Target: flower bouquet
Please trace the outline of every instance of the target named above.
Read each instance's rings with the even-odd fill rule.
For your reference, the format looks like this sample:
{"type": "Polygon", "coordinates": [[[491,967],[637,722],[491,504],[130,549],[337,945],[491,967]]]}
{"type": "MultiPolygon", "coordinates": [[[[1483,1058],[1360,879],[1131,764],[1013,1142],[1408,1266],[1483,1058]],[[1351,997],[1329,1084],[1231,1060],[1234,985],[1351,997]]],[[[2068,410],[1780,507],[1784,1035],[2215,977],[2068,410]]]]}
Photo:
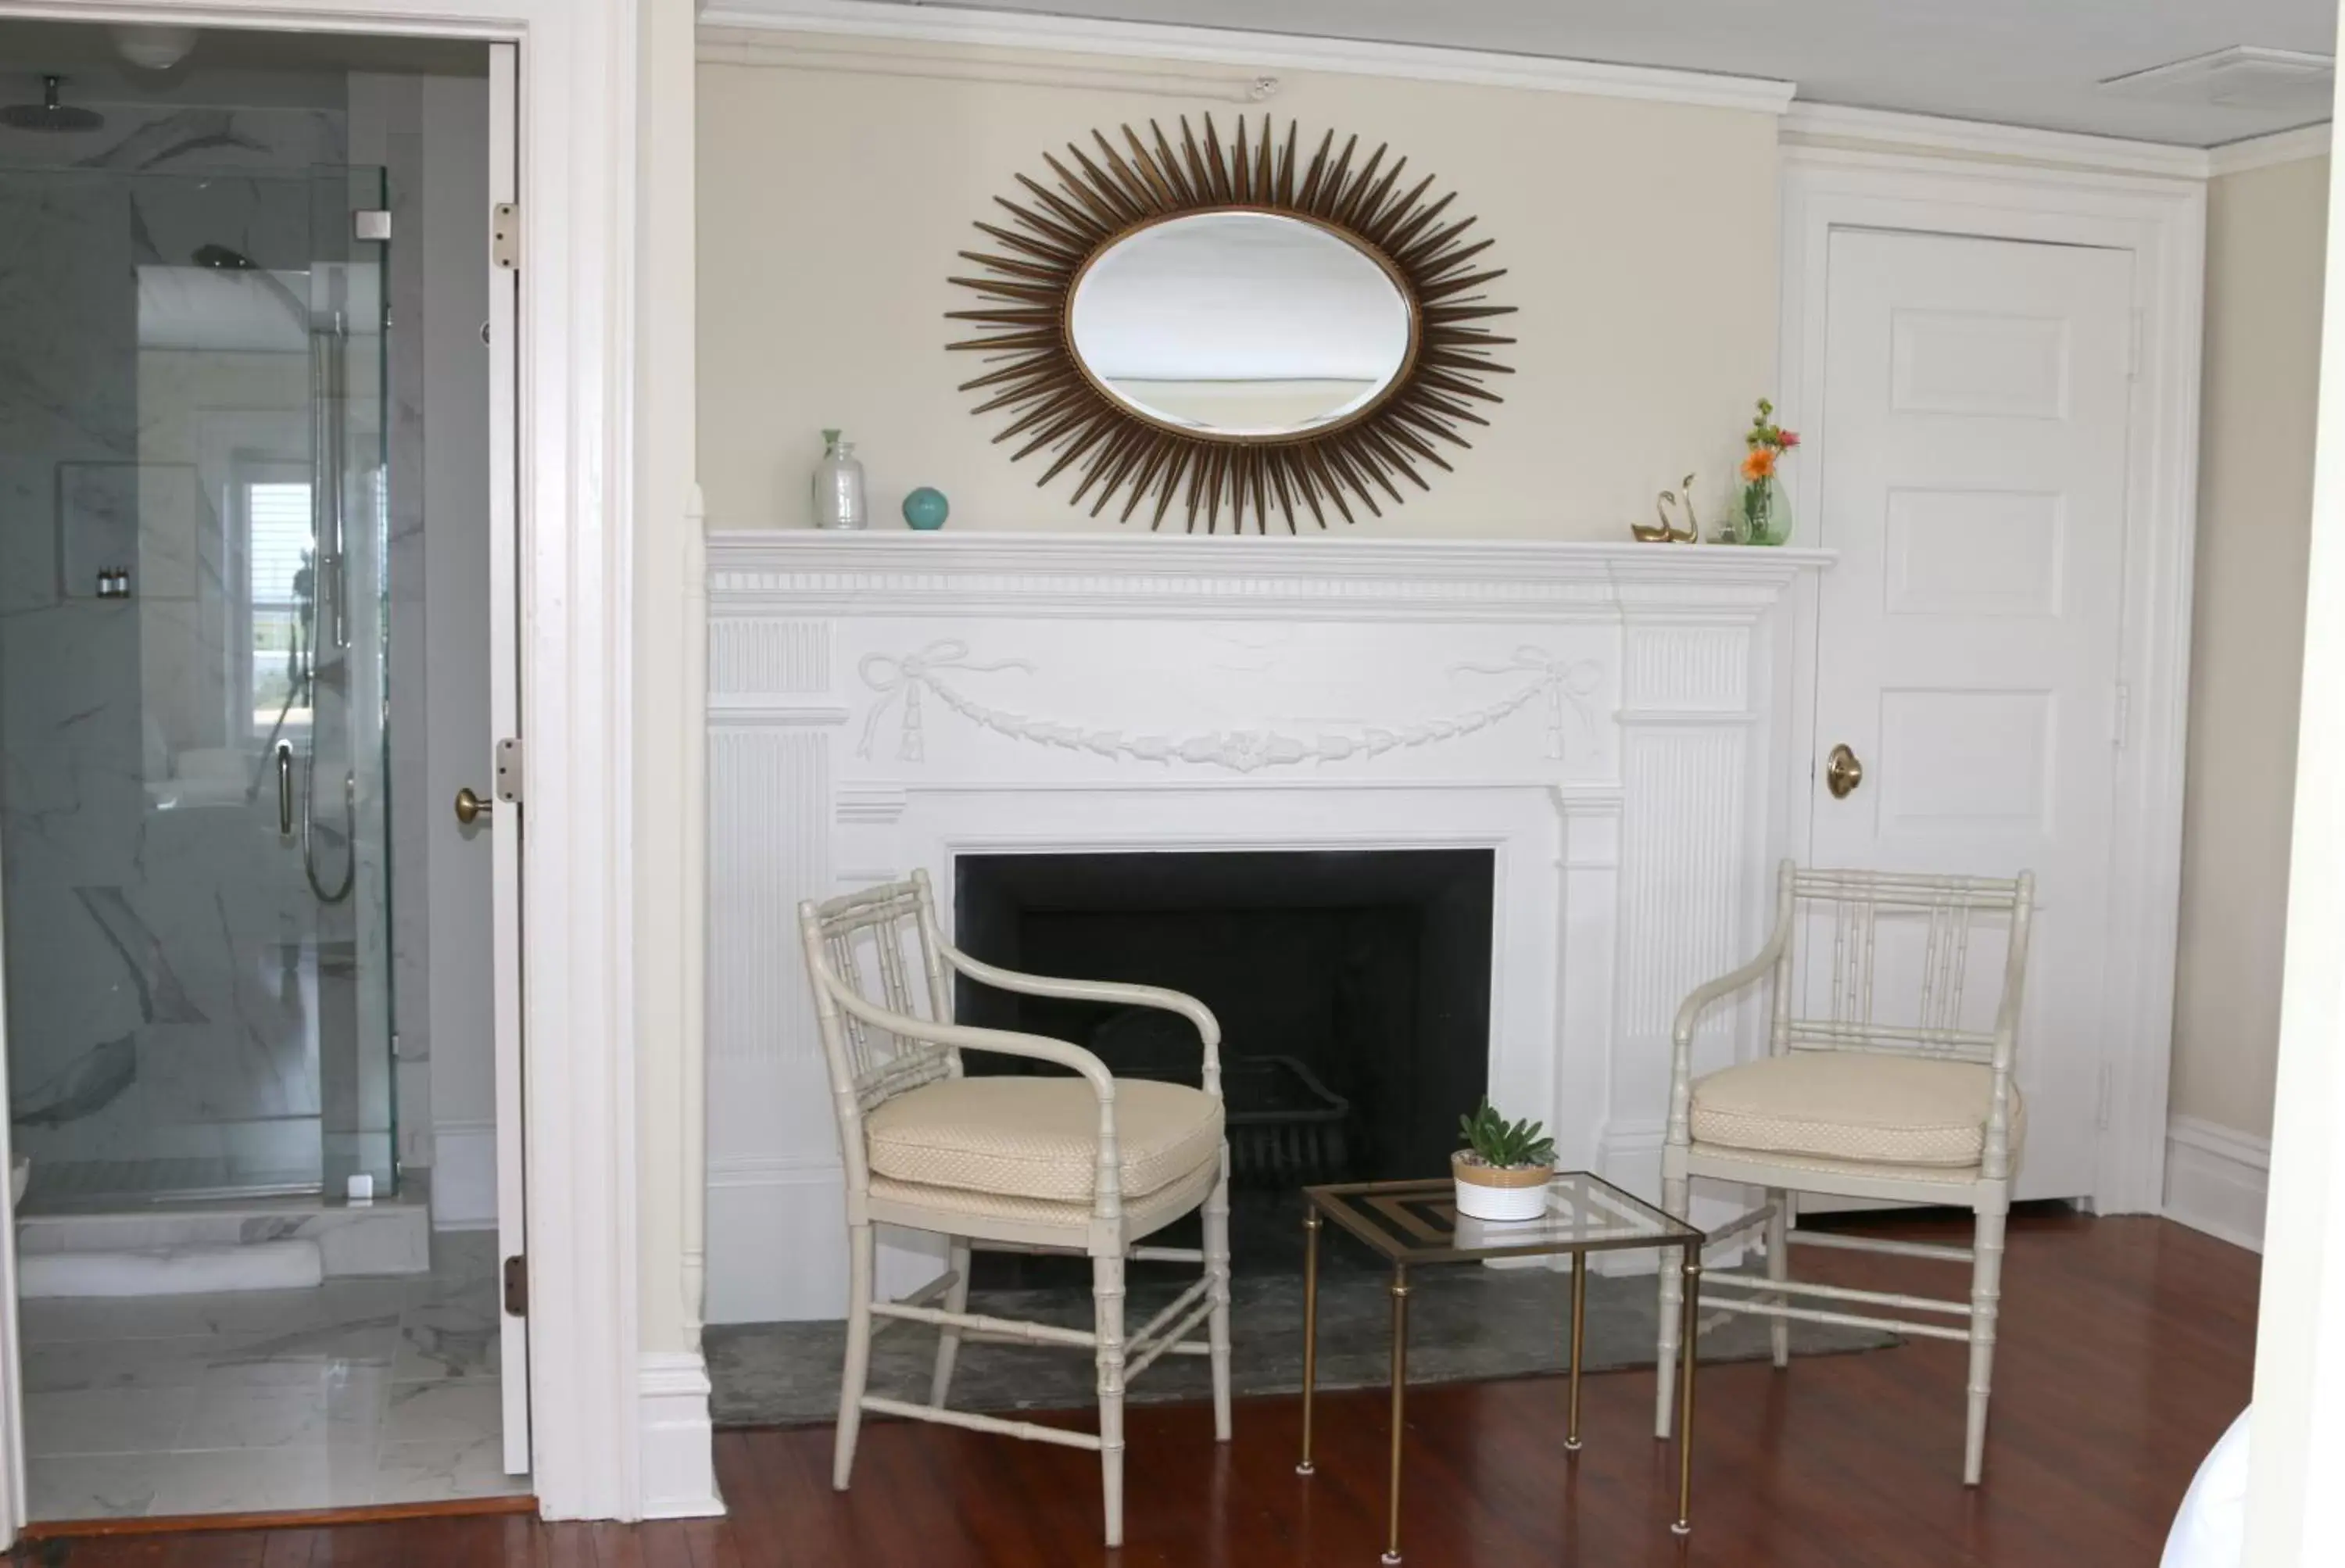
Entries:
{"type": "Polygon", "coordinates": [[[1733,496],[1725,531],[1731,542],[1747,545],[1777,545],[1787,540],[1792,528],[1789,501],[1777,473],[1783,455],[1799,446],[1799,435],[1773,423],[1773,404],[1763,397],[1758,401],[1751,426],[1745,433],[1746,454],[1740,467],[1740,484],[1733,496]]]}

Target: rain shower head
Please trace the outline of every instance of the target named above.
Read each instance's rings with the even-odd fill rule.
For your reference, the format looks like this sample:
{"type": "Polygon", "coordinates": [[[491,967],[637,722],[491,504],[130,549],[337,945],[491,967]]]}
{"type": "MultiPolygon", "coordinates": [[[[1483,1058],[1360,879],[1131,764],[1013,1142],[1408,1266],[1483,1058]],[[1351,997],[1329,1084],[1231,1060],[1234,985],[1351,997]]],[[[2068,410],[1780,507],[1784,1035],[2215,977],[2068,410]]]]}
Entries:
{"type": "Polygon", "coordinates": [[[60,105],[59,93],[64,78],[56,75],[43,76],[43,101],[37,104],[25,103],[0,106],[0,127],[39,134],[86,133],[102,128],[105,117],[95,110],[60,105]]]}
{"type": "Polygon", "coordinates": [[[259,266],[249,255],[229,246],[207,242],[192,250],[189,260],[197,267],[216,271],[251,273],[307,331],[312,323],[309,307],[274,273],[259,266]]]}

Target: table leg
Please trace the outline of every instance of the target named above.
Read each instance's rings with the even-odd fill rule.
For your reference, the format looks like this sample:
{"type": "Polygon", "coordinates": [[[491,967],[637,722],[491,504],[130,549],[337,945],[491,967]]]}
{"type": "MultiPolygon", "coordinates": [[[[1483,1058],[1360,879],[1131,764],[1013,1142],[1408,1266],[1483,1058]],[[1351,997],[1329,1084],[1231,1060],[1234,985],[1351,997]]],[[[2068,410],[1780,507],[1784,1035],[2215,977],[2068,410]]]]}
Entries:
{"type": "Polygon", "coordinates": [[[1673,1533],[1683,1537],[1690,1532],[1690,1512],[1695,1400],[1696,1340],[1699,1324],[1699,1281],[1701,1269],[1700,1242],[1687,1245],[1683,1263],[1681,1404],[1679,1429],[1680,1471],[1677,1518],[1670,1527],[1673,1533]]]}
{"type": "Polygon", "coordinates": [[[1408,1288],[1406,1266],[1396,1266],[1389,1288],[1392,1299],[1391,1426],[1388,1532],[1388,1546],[1381,1560],[1386,1564],[1398,1564],[1402,1560],[1399,1543],[1400,1528],[1402,1453],[1405,1422],[1404,1401],[1406,1374],[1406,1325],[1408,1288]]]}
{"type": "Polygon", "coordinates": [[[1304,1222],[1306,1234],[1304,1266],[1304,1311],[1301,1428],[1301,1456],[1295,1472],[1307,1476],[1314,1473],[1313,1451],[1313,1409],[1315,1386],[1316,1328],[1318,1286],[1317,1267],[1321,1218],[1316,1207],[1307,1207],[1304,1222]]]}
{"type": "Polygon", "coordinates": [[[1586,1312],[1585,1297],[1588,1259],[1585,1254],[1573,1254],[1568,1354],[1568,1414],[1565,1447],[1568,1452],[1578,1452],[1582,1447],[1579,1432],[1581,1382],[1586,1312]]]}

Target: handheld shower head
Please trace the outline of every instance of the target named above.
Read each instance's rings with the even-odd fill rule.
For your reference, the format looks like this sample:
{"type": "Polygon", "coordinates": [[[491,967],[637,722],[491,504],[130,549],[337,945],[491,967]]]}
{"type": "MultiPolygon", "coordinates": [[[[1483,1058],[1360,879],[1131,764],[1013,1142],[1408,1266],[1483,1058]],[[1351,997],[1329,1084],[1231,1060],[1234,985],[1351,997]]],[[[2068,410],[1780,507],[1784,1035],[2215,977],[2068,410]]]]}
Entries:
{"type": "Polygon", "coordinates": [[[64,77],[56,75],[43,76],[43,101],[37,104],[23,103],[0,107],[0,127],[39,134],[85,133],[103,127],[105,117],[91,109],[60,105],[59,95],[64,77]]]}

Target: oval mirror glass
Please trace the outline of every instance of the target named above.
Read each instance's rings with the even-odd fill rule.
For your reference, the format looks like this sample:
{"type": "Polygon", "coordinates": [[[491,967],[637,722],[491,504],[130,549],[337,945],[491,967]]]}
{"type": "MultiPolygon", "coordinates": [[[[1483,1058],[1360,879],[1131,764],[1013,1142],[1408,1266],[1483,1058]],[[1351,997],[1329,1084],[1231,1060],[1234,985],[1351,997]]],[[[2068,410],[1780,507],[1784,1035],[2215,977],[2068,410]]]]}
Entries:
{"type": "Polygon", "coordinates": [[[1411,317],[1408,301],[1381,263],[1338,234],[1308,220],[1269,213],[1211,211],[1170,219],[1128,235],[1094,258],[1075,288],[1068,322],[1073,353],[1096,383],[1134,412],[1166,425],[1208,436],[1256,437],[1303,433],[1345,418],[1375,401],[1402,373],[1410,353],[1411,317]]]}

